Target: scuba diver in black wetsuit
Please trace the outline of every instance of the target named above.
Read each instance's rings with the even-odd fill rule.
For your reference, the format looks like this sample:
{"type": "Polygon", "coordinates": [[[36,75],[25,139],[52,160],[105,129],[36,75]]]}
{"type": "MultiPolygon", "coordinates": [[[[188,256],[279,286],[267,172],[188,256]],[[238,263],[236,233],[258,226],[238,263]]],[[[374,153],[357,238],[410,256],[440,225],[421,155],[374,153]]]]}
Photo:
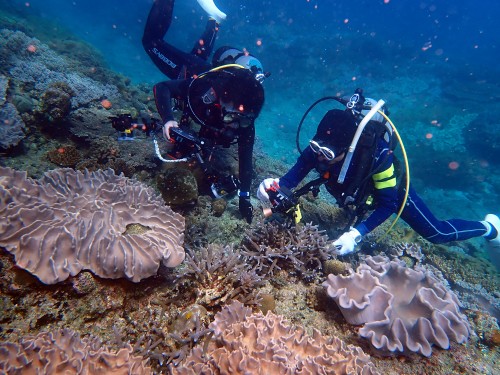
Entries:
{"type": "Polygon", "coordinates": [[[483,221],[471,221],[459,219],[438,220],[411,186],[407,173],[398,173],[397,161],[393,152],[392,132],[397,132],[392,123],[388,124],[387,109],[378,105],[384,102],[362,97],[362,90],[358,89],[349,100],[335,97],[328,97],[318,100],[315,104],[324,99],[334,99],[346,105],[345,110],[333,109],[327,112],[319,124],[315,135],[301,154],[293,167],[281,178],[268,178],[261,182],[256,196],[262,201],[270,204],[279,212],[299,212],[293,190],[314,168],[321,176],[298,190],[300,195],[324,184],[327,190],[336,200],[338,205],[356,214],[358,220],[334,242],[334,254],[345,255],[353,252],[363,237],[380,225],[394,213],[398,213],[405,222],[420,235],[432,243],[445,243],[453,241],[459,241],[482,236],[487,240],[491,260],[500,270],[500,217],[494,214],[488,214],[483,221]],[[375,111],[379,108],[384,115],[375,111]],[[372,212],[365,218],[367,211],[372,212]]]}
{"type": "MultiPolygon", "coordinates": [[[[163,39],[171,24],[174,0],[155,0],[149,14],[142,41],[144,48],[154,63],[171,81],[160,82],[154,86],[156,105],[163,122],[163,135],[169,140],[180,124],[181,129],[188,127],[191,120],[200,125],[195,139],[205,139],[214,146],[229,147],[236,139],[238,146],[239,180],[233,185],[239,187],[239,211],[249,224],[252,220],[253,212],[249,194],[253,171],[252,158],[255,133],[254,123],[260,112],[264,102],[264,93],[262,82],[266,75],[259,60],[246,52],[230,47],[224,46],[215,51],[211,65],[208,60],[213,48],[220,21],[225,18],[225,14],[219,11],[211,0],[197,0],[210,16],[203,34],[190,53],[183,52],[170,44],[163,39]],[[183,113],[179,123],[173,118],[172,99],[183,113]]],[[[182,157],[185,149],[176,149],[173,154],[182,157]]]]}

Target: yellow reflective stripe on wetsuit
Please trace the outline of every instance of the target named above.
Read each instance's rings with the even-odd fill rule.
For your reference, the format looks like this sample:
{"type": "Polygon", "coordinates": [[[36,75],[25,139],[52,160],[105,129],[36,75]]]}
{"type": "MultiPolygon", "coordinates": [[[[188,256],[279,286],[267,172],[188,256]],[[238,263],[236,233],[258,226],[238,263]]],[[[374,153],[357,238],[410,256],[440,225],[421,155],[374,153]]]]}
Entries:
{"type": "Polygon", "coordinates": [[[394,173],[394,166],[392,163],[391,166],[387,169],[381,172],[377,173],[372,176],[372,178],[374,182],[375,189],[382,189],[396,186],[396,177],[394,173]]]}

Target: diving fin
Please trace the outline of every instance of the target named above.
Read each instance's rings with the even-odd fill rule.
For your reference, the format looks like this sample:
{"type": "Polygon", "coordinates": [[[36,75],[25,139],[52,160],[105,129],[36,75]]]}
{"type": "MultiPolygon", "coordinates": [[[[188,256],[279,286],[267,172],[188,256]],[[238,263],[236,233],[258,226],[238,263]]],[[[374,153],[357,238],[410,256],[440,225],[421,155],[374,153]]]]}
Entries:
{"type": "Polygon", "coordinates": [[[198,2],[205,12],[217,22],[219,23],[227,18],[226,14],[220,10],[218,8],[215,4],[213,0],[197,0],[198,2]]]}

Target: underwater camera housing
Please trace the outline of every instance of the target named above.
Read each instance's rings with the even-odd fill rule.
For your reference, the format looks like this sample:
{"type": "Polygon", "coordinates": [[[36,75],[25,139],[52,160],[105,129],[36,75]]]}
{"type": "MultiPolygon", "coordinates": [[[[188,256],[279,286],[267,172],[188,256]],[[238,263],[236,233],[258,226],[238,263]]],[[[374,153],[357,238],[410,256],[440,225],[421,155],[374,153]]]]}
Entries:
{"type": "Polygon", "coordinates": [[[118,140],[134,140],[133,132],[135,128],[133,122],[133,120],[130,114],[119,114],[121,115],[111,117],[109,118],[114,129],[121,133],[120,137],[118,137],[118,140]]]}
{"type": "Polygon", "coordinates": [[[238,189],[240,185],[239,181],[235,176],[231,175],[222,176],[217,173],[210,173],[211,168],[206,165],[201,155],[202,150],[211,147],[208,141],[199,137],[191,132],[175,127],[170,128],[170,133],[173,143],[175,144],[176,150],[186,155],[196,155],[197,159],[201,166],[207,174],[206,179],[210,185],[211,194],[215,198],[222,198],[235,193],[238,189]]]}
{"type": "Polygon", "coordinates": [[[299,205],[299,198],[307,193],[311,192],[314,197],[318,196],[320,189],[320,187],[326,180],[321,177],[311,181],[298,190],[293,191],[284,186],[274,185],[269,188],[266,191],[269,197],[272,207],[263,209],[263,214],[266,218],[271,216],[272,214],[277,213],[283,215],[287,221],[297,224],[302,218],[302,214],[299,205]]]}
{"type": "Polygon", "coordinates": [[[206,145],[206,142],[192,133],[177,127],[172,127],[171,129],[170,127],[171,137],[175,143],[179,144],[184,142],[188,142],[201,148],[202,147],[206,145]]]}
{"type": "Polygon", "coordinates": [[[263,213],[265,217],[270,217],[272,214],[277,213],[282,214],[286,216],[290,215],[292,218],[294,217],[296,208],[298,204],[298,197],[289,189],[285,187],[281,187],[277,188],[272,188],[267,190],[268,196],[271,203],[273,207],[264,209],[263,213]]]}
{"type": "Polygon", "coordinates": [[[195,156],[198,160],[203,168],[205,168],[205,163],[202,157],[203,152],[208,146],[206,141],[193,133],[183,129],[176,127],[171,127],[170,130],[170,136],[171,138],[170,142],[174,145],[174,149],[172,151],[173,154],[177,153],[184,156],[190,157],[195,156]]]}
{"type": "Polygon", "coordinates": [[[112,126],[114,129],[122,133],[129,129],[133,129],[133,120],[130,114],[122,114],[117,116],[113,116],[109,118],[111,120],[112,126]]]}
{"type": "Polygon", "coordinates": [[[157,121],[153,119],[149,122],[143,119],[143,124],[137,124],[130,114],[120,114],[120,115],[109,117],[113,128],[123,135],[118,139],[123,141],[123,137],[130,138],[128,139],[133,140],[133,132],[137,129],[142,131],[148,136],[161,130],[161,126],[157,121]]]}
{"type": "Polygon", "coordinates": [[[232,175],[226,176],[211,176],[215,180],[210,187],[211,191],[214,198],[222,198],[228,195],[231,195],[237,191],[240,185],[239,181],[236,177],[232,175]]]}

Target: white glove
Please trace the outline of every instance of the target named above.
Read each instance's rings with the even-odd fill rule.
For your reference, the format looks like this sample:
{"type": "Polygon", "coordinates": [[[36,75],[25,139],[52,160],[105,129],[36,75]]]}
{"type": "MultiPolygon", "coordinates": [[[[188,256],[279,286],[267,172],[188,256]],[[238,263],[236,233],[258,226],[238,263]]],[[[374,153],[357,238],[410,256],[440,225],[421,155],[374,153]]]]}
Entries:
{"type": "Polygon", "coordinates": [[[226,19],[226,14],[223,12],[215,5],[213,0],[198,0],[198,2],[203,9],[209,16],[213,18],[219,23],[224,20],[226,19]]]}
{"type": "Polygon", "coordinates": [[[345,255],[353,252],[357,244],[361,241],[362,237],[359,231],[355,228],[351,228],[349,232],[346,232],[339,237],[333,244],[337,250],[334,250],[334,254],[339,255],[345,255]]]}
{"type": "Polygon", "coordinates": [[[270,203],[269,200],[269,196],[267,192],[270,188],[272,186],[275,184],[279,187],[279,179],[277,178],[267,178],[262,181],[257,191],[257,195],[258,199],[265,203],[270,203]]]}

